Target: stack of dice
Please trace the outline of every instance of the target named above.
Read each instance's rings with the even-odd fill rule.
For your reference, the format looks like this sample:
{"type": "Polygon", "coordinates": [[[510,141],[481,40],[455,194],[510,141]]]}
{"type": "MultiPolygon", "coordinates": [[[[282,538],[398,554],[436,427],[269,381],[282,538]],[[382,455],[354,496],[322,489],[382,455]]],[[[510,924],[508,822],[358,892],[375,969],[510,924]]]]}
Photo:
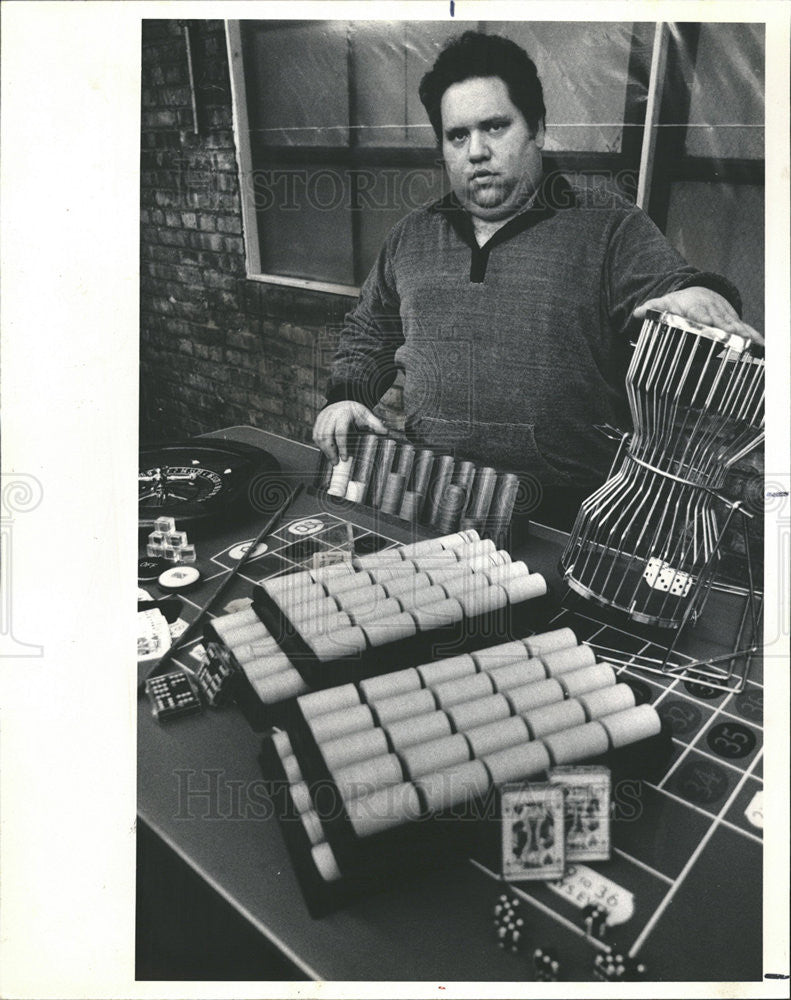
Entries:
{"type": "Polygon", "coordinates": [[[583,911],[583,924],[586,935],[600,939],[604,939],[607,929],[607,919],[609,911],[606,906],[600,903],[592,903],[585,907],[583,911]]]}
{"type": "MultiPolygon", "coordinates": [[[[499,947],[515,953],[522,951],[525,943],[524,921],[519,912],[520,903],[518,897],[501,894],[494,907],[494,923],[499,947]]],[[[645,980],[646,968],[644,963],[628,957],[613,945],[608,951],[597,953],[592,970],[594,978],[608,982],[645,980]]],[[[557,950],[551,947],[542,946],[533,948],[531,955],[536,979],[540,981],[553,982],[561,978],[561,967],[557,950]]],[[[583,926],[587,937],[602,939],[606,934],[608,910],[602,903],[591,903],[583,911],[583,926]]]]}
{"type": "Polygon", "coordinates": [[[194,544],[189,544],[186,532],[176,530],[175,520],[171,517],[163,516],[156,519],[154,530],[148,536],[146,550],[148,557],[161,558],[173,563],[195,563],[197,558],[194,544]]]}
{"type": "Polygon", "coordinates": [[[560,973],[560,964],[557,952],[555,949],[548,947],[536,947],[533,952],[533,962],[537,981],[553,982],[558,980],[560,973]]]}
{"type": "MultiPolygon", "coordinates": [[[[514,896],[501,894],[494,907],[494,923],[499,947],[515,953],[522,951],[525,941],[524,920],[520,914],[520,900],[514,896]]],[[[547,947],[534,948],[532,957],[537,979],[541,981],[556,981],[560,973],[560,965],[556,951],[547,947]]]]}
{"type": "Polygon", "coordinates": [[[638,981],[646,977],[646,966],[641,962],[631,959],[613,948],[608,954],[600,953],[595,958],[593,970],[594,977],[606,982],[629,981],[638,981]]]}
{"type": "Polygon", "coordinates": [[[494,921],[499,947],[516,953],[520,950],[523,934],[524,920],[519,914],[519,900],[513,896],[509,898],[506,894],[501,894],[494,908],[494,921]]]}

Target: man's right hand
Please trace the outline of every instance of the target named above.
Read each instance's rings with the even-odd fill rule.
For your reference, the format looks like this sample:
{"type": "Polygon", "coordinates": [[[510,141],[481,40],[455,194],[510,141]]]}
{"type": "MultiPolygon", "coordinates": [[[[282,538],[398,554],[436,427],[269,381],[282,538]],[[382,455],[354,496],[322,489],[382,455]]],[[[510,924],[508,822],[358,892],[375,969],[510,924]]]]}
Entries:
{"type": "Polygon", "coordinates": [[[387,427],[362,403],[346,400],[329,405],[318,414],[313,431],[313,441],[334,465],[340,460],[348,459],[348,436],[350,428],[373,431],[378,434],[387,434],[387,427]]]}

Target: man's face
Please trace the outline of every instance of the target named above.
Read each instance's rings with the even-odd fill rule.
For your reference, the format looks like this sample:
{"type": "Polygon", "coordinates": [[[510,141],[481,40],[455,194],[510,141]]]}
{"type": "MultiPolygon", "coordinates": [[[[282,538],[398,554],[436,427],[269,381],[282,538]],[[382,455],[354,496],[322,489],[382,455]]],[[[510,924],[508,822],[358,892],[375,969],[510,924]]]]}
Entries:
{"type": "Polygon", "coordinates": [[[534,136],[521,111],[511,102],[505,82],[498,77],[474,77],[452,85],[444,92],[441,103],[443,157],[453,191],[463,206],[473,215],[484,220],[500,220],[517,213],[538,187],[542,174],[541,151],[544,141],[544,128],[541,124],[534,136]]]}

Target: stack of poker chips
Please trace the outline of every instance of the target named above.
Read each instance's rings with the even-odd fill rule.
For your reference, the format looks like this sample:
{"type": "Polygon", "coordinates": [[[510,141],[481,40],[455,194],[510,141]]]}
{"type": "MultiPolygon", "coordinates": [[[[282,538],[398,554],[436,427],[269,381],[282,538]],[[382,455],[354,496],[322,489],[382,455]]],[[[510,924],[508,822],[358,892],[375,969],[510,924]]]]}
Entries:
{"type": "Polygon", "coordinates": [[[308,665],[283,650],[283,618],[300,637],[319,666],[364,651],[375,663],[388,646],[398,651],[398,641],[448,626],[479,614],[506,612],[546,593],[546,582],[540,573],[531,573],[523,562],[512,562],[507,552],[495,550],[493,541],[479,538],[477,532],[467,531],[357,557],[353,562],[335,563],[262,581],[255,588],[282,616],[278,624],[266,625],[259,614],[260,604],[214,618],[204,629],[208,657],[223,676],[232,673],[249,682],[254,701],[243,699],[252,725],[266,720],[267,712],[311,688],[304,679],[308,665]]]}
{"type": "Polygon", "coordinates": [[[508,528],[513,514],[519,487],[518,477],[512,473],[502,472],[428,449],[419,449],[410,443],[367,433],[359,438],[354,454],[333,466],[322,453],[314,483],[315,488],[337,498],[368,505],[374,509],[410,522],[428,525],[444,532],[452,532],[460,529],[473,529],[498,540],[508,528]]]}
{"type": "Polygon", "coordinates": [[[524,562],[511,562],[508,552],[496,550],[493,541],[480,539],[476,532],[468,531],[390,549],[256,583],[253,606],[214,618],[204,629],[207,655],[222,675],[235,673],[240,704],[254,728],[267,721],[276,709],[314,685],[326,686],[328,665],[349,656],[354,664],[353,676],[359,677],[357,654],[364,654],[372,668],[365,673],[387,670],[383,657],[400,658],[407,654],[402,640],[415,641],[408,662],[422,662],[426,636],[480,616],[509,616],[515,607],[519,613],[547,590],[543,575],[530,572],[524,562]],[[296,651],[286,638],[296,635],[302,643],[296,651]],[[315,668],[320,680],[310,673],[315,668]]]}
{"type": "Polygon", "coordinates": [[[252,607],[213,618],[205,629],[204,636],[207,655],[215,670],[222,675],[229,675],[241,671],[263,706],[276,704],[308,691],[309,687],[252,607]]]}
{"type": "Polygon", "coordinates": [[[280,762],[280,767],[288,785],[288,805],[285,812],[291,819],[298,818],[301,830],[309,845],[312,863],[323,882],[330,883],[341,879],[341,873],[334,854],[326,838],[323,826],[314,808],[312,798],[293,749],[287,732],[281,731],[274,733],[271,738],[272,747],[280,762]]]}
{"type": "Polygon", "coordinates": [[[607,663],[596,663],[590,647],[579,645],[572,631],[564,628],[435,662],[300,696],[297,700],[299,713],[290,734],[301,775],[300,793],[321,789],[310,808],[319,818],[340,870],[351,863],[348,844],[337,838],[337,817],[342,813],[357,845],[381,835],[438,814],[464,815],[465,804],[485,802],[490,793],[513,783],[534,780],[556,767],[600,758],[613,751],[633,752],[636,743],[659,735],[661,722],[653,705],[636,705],[631,687],[617,683],[614,669],[607,663]]]}
{"type": "Polygon", "coordinates": [[[146,550],[147,556],[155,558],[161,558],[174,563],[195,563],[197,558],[194,544],[189,544],[186,532],[177,530],[174,518],[163,516],[156,520],[154,529],[148,536],[146,550]]]}

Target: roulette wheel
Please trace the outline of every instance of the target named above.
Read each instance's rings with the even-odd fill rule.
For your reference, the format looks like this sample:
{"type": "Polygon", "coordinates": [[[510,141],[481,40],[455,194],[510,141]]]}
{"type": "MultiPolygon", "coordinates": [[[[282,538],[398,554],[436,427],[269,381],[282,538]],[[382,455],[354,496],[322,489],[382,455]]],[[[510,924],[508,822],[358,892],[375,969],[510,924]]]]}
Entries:
{"type": "Polygon", "coordinates": [[[140,530],[151,528],[158,517],[171,516],[182,526],[221,519],[233,511],[238,512],[253,505],[259,494],[265,497],[269,479],[281,472],[279,463],[270,453],[254,446],[224,440],[197,439],[173,444],[144,446],[140,449],[138,480],[138,522],[140,530]]]}

